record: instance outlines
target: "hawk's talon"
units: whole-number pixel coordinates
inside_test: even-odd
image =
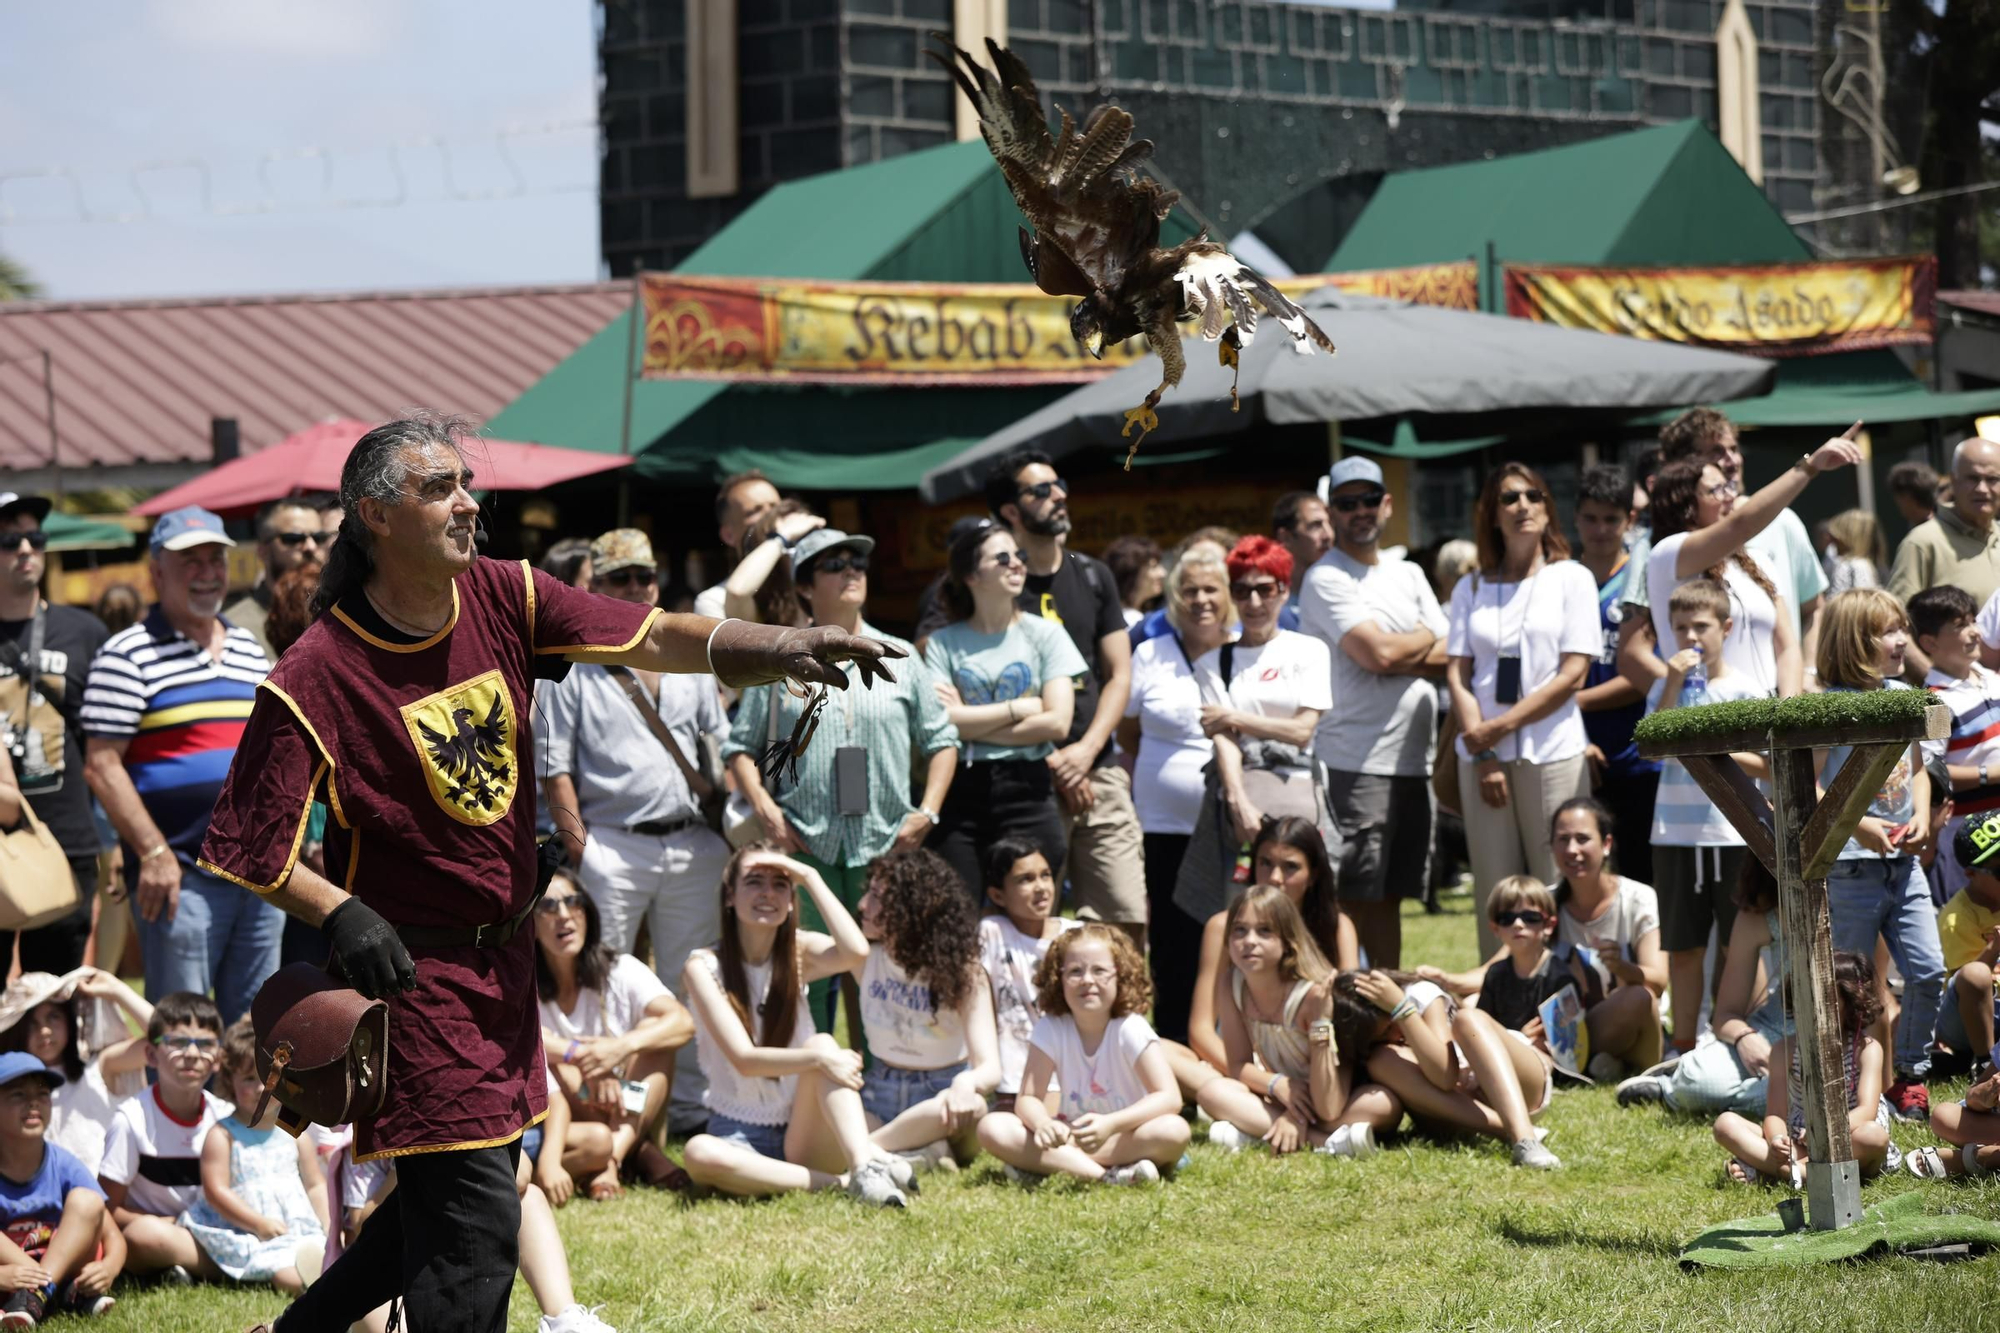
[[[1240,411],[1239,387],[1240,383],[1240,356],[1236,326],[1232,324],[1224,331],[1218,343],[1218,361],[1220,365],[1231,368],[1233,373],[1231,390],[1232,412]]]
[[[1139,435],[1132,440],[1124,465],[1124,470],[1129,471],[1134,457],[1140,444],[1147,434],[1158,428],[1160,419],[1149,403],[1145,403],[1125,413],[1125,425],[1121,431],[1121,438],[1131,437],[1134,426],[1139,427]]]

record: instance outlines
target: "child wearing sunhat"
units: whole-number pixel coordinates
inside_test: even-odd
[[[24,1051],[0,1053],[0,1329],[33,1328],[52,1310],[100,1314],[114,1303],[108,1292],[122,1267],[126,1249],[116,1227],[107,1225],[106,1197],[83,1163],[65,1149],[44,1139],[51,1119],[51,1092],[65,1083],[64,1074]]]

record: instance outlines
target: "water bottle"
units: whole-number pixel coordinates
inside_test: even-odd
[[[1707,699],[1707,674],[1704,656],[1700,657],[1684,678],[1680,700],[1681,706],[1693,706],[1705,703]]]
[[[1252,875],[1251,844],[1242,842],[1239,846],[1231,877],[1232,883],[1239,885],[1246,885],[1250,883]]]

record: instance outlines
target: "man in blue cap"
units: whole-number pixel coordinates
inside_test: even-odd
[[[268,662],[255,637],[219,616],[228,585],[227,551],[234,546],[217,514],[191,506],[161,517],[150,538],[150,571],[158,600],[141,621],[110,639],[90,664],[82,711],[88,781],[121,838],[124,879],[111,893],[132,892],[148,994],[213,991],[226,1026],[246,1012],[258,987],[278,966],[283,915],[274,905],[194,864]]]
[[[1398,967],[1401,939],[1399,897],[1421,897],[1426,883],[1433,819],[1429,780],[1438,734],[1437,679],[1443,675],[1448,623],[1425,573],[1415,564],[1382,556],[1379,539],[1394,510],[1378,463],[1352,454],[1333,464],[1326,481],[1335,545],[1309,571],[1301,590],[1301,629],[1326,641],[1333,655],[1333,706],[1321,716],[1312,751],[1327,768],[1327,799],[1341,841],[1339,878],[1341,896],[1372,966]]]

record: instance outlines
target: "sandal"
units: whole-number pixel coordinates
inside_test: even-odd
[[[1909,1152],[1905,1158],[1905,1169],[1911,1175],[1919,1179],[1934,1180],[1948,1179],[1959,1173],[1952,1171],[1947,1164],[1947,1157],[1934,1147],[1926,1146]]]
[[[1765,1183],[1765,1178],[1751,1164],[1740,1158],[1732,1158],[1725,1166],[1725,1175],[1731,1182],[1742,1185],[1755,1185]]]
[[[624,1192],[614,1173],[607,1179],[605,1173],[592,1178],[588,1186],[588,1195],[592,1200],[601,1202],[621,1198]]]
[[[625,1165],[623,1175],[627,1178],[651,1187],[683,1192],[691,1188],[692,1182],[687,1173],[652,1142],[645,1141],[632,1153]]]

